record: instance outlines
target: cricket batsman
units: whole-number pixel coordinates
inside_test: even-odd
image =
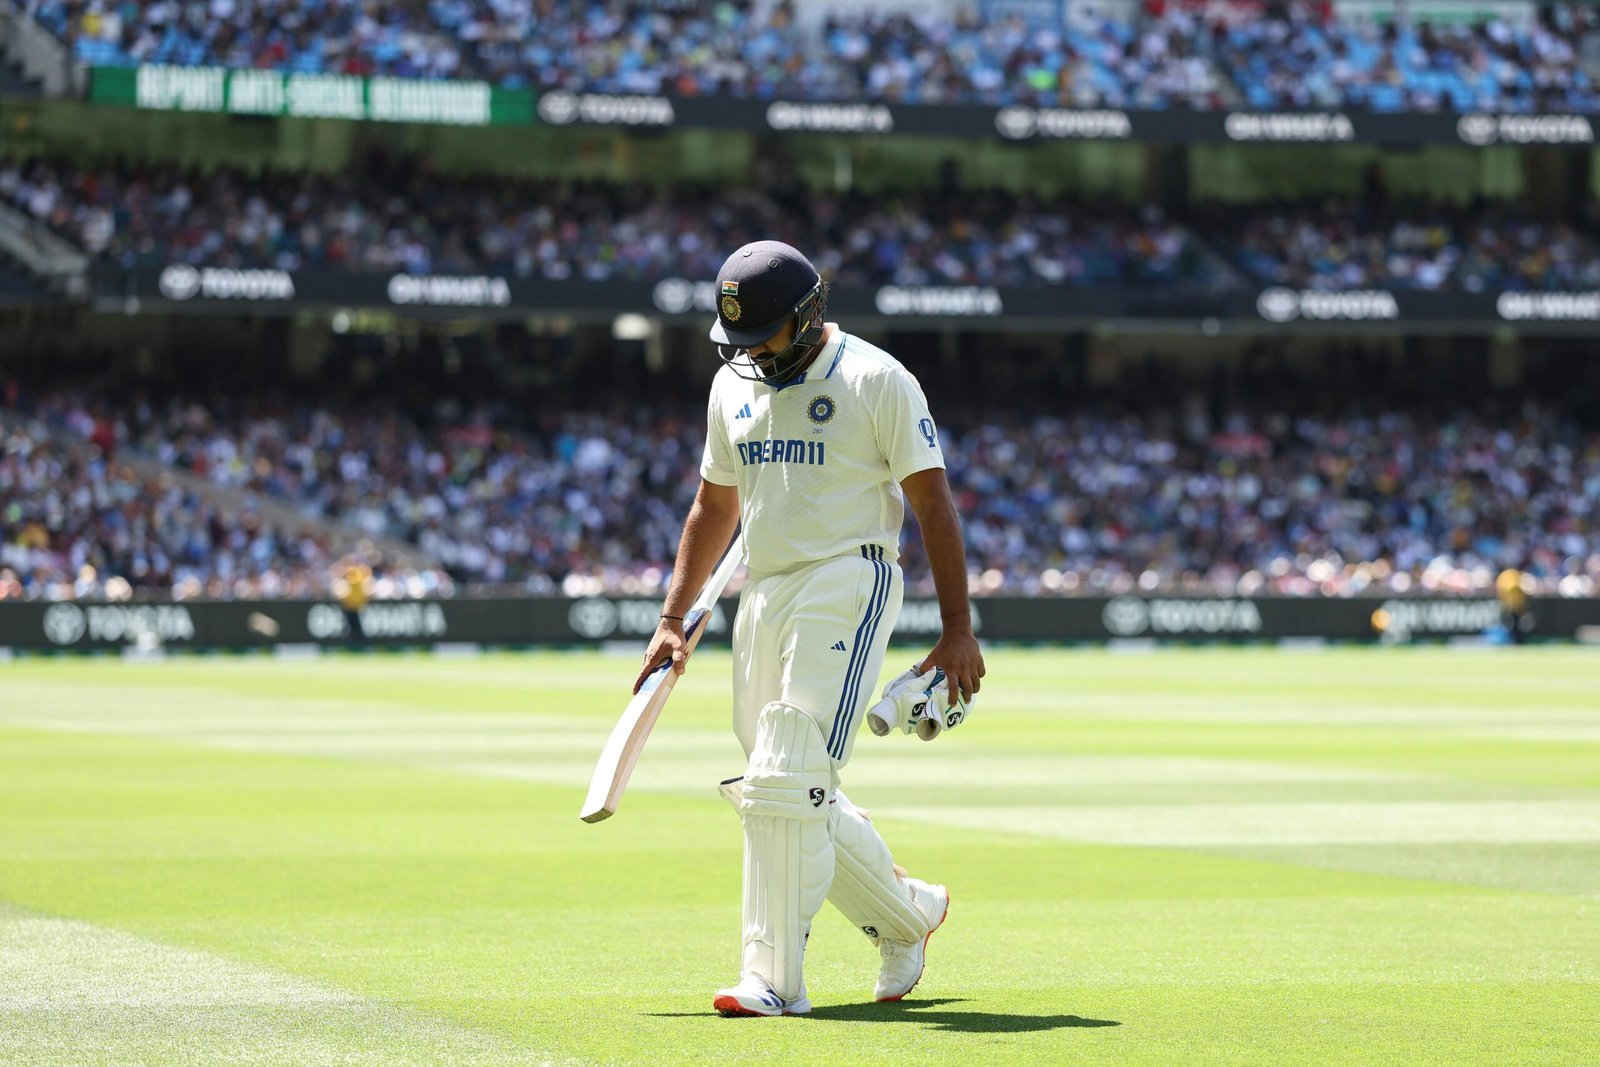
[[[949,910],[947,889],[905,875],[870,820],[839,791],[839,772],[848,762],[904,596],[897,549],[907,501],[917,518],[933,574],[943,623],[941,637],[917,669],[944,672],[949,702],[970,703],[986,670],[971,624],[963,541],[935,425],[918,381],[891,355],[823,320],[828,289],[809,259],[786,243],[759,240],[734,251],[719,271],[717,316],[709,332],[723,362],[711,386],[700,485],[685,523],[670,587],[635,690],[653,668],[669,659],[680,674],[685,666],[683,616],[742,522],[750,570],[734,625],[733,728],[749,761],[744,774],[719,788],[742,818],[744,832],[742,973],[736,985],[718,991],[712,1005],[724,1015],[780,1016],[811,1011],[802,968],[812,920],[826,898],[873,942],[882,958],[875,999],[900,1000],[923,973],[927,941]]]

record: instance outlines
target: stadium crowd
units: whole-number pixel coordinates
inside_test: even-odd
[[[672,558],[681,518],[693,496],[693,481],[684,474],[698,462],[699,426],[676,412],[653,419],[638,410],[627,420],[580,414],[538,416],[538,424],[511,433],[488,411],[463,413],[440,430],[428,431],[400,414],[373,415],[303,406],[228,414],[174,399],[163,405],[142,404],[127,412],[117,431],[128,447],[216,483],[284,500],[304,513],[414,543],[468,582],[520,584],[547,593],[567,574],[603,567],[620,574]]]
[[[1026,590],[1140,588],[1334,595],[1422,588],[1483,591],[1503,566],[1518,566],[1551,585],[1569,574],[1600,582],[1600,434],[1582,432],[1568,419],[1532,406],[1507,425],[1468,412],[1393,411],[1332,417],[1240,410],[1212,419],[1192,411],[1160,410],[1116,417],[1082,413],[976,425],[953,441],[950,468],[974,569]]]
[[[1190,407],[1158,407],[1135,414],[1089,408],[1061,413],[978,417],[942,428],[952,484],[965,526],[973,591],[1059,594],[1156,590],[1339,595],[1435,589],[1482,592],[1502,566],[1518,566],[1548,590],[1600,592],[1600,433],[1582,430],[1565,414],[1530,404],[1514,419],[1496,420],[1468,411],[1395,410],[1323,416],[1237,410],[1213,418]],[[182,400],[141,401],[104,413],[74,397],[56,397],[33,412],[94,450],[76,459],[50,440],[12,427],[0,458],[0,506],[7,542],[0,556],[27,597],[74,583],[83,568],[182,595],[231,590],[301,597],[326,578],[331,561],[314,539],[289,539],[256,520],[223,521],[199,493],[133,473],[115,458],[128,453],[290,505],[309,515],[412,542],[442,562],[449,575],[426,575],[427,589],[446,592],[452,584],[510,584],[532,592],[661,592],[697,477],[701,411],[548,412],[519,423],[491,408],[429,419],[257,400],[230,410]],[[913,529],[903,547],[910,592],[930,595],[931,580]]]
[[[1506,290],[1585,290],[1600,287],[1600,246],[1592,220],[1579,225],[1541,221],[1510,204],[1488,201],[1459,204],[1416,198],[1394,206],[1379,207],[1340,198],[1321,198],[1297,204],[1258,204],[1203,208],[1201,230],[1248,276],[1264,284],[1323,290],[1376,288],[1494,292]]]
[[[68,412],[64,426],[83,432],[83,440],[75,444],[28,420],[9,420],[0,427],[0,544],[0,598],[129,598],[137,587],[182,597],[304,597],[323,594],[333,558],[315,538],[288,536],[254,513],[228,517],[199,493],[168,478],[145,476],[90,441],[109,445],[108,427],[81,409]]]
[[[89,404],[73,396],[50,396],[24,413],[14,407],[0,412],[0,597],[129,599],[138,590],[180,598],[305,598],[326,595],[330,575],[342,559],[328,537],[308,532],[293,533],[264,516],[259,506],[225,507],[199,487],[173,476],[176,465],[157,466],[138,461],[157,458],[125,447],[126,423],[99,404]],[[380,550],[364,548],[362,553],[375,570],[374,592],[380,597],[450,595],[455,585],[447,570],[384,561]]]
[[[1336,17],[1321,5],[1283,4],[1259,17],[1223,18],[1207,26],[1214,45],[1213,59],[1227,72],[1246,106],[1265,109],[1366,108],[1381,112],[1426,111],[1594,112],[1600,106],[1593,73],[1600,23],[1591,4],[1544,4],[1533,22],[1520,25],[1498,17],[1448,23],[1367,20],[1359,17]]]
[[[1491,15],[1467,22],[1383,21],[1318,0],[1272,3],[1147,0],[1130,20],[1088,4],[1066,4],[1064,21],[1026,19],[1017,13],[861,11],[805,22],[792,1],[644,0],[430,0],[377,4],[360,0],[28,0],[27,9],[90,66],[158,63],[427,78],[477,77],[510,87],[675,95],[1148,108],[1249,106],[1254,108],[1365,107],[1380,110],[1596,111],[1600,103],[1591,72],[1600,20],[1590,4],[1545,4],[1530,21]]]
[[[67,43],[81,63],[98,66],[153,64],[270,69],[298,72],[450,79],[462,75],[462,46],[413,3],[372,3],[354,0],[25,0],[24,7],[35,20]]]
[[[885,194],[764,191],[439,176],[415,160],[374,156],[361,168],[337,175],[223,169],[205,174],[174,167],[82,169],[59,161],[0,157],[0,197],[79,245],[106,267],[160,267],[175,261],[207,266],[499,275],[522,278],[607,280],[715,276],[726,249],[769,236],[804,247],[834,284],[1146,286],[1184,282],[1222,287],[1237,279],[1309,289],[1339,290],[1375,287],[1442,291],[1583,290],[1600,287],[1600,221],[1551,222],[1508,202],[1318,198],[1298,203],[1198,204],[1193,219],[1178,221],[1153,208],[988,190],[938,188]]]
[[[1152,208],[1029,196],[1000,190],[908,191],[887,195],[765,192],[439,176],[413,160],[374,157],[362,168],[335,175],[223,169],[203,174],[172,167],[86,170],[50,160],[0,158],[0,197],[52,227],[108,266],[160,266],[174,262],[226,267],[323,268],[417,273],[493,273],[536,278],[635,279],[663,276],[714,277],[727,249],[766,236],[814,249],[813,260],[838,284],[1132,285],[1207,279],[1215,268],[1187,231]]]

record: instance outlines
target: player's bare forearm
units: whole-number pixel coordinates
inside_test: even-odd
[[[685,616],[698,590],[702,587],[732,539],[739,520],[737,491],[735,487],[718,485],[703,480],[687,517],[676,556],[672,577],[662,610],[663,615]]]
[[[923,662],[924,669],[938,665],[958,685],[951,688],[952,702],[957,690],[968,699],[979,690],[985,671],[982,655],[972,630],[965,555],[960,523],[943,469],[933,468],[908,476],[901,485],[920,527],[940,606],[942,629],[941,638]]]
[[[675,671],[682,675],[686,661],[686,641],[682,620],[735,534],[739,519],[737,489],[703,480],[687,516],[675,559],[672,577],[661,612],[663,616],[646,650],[643,665],[633,687],[635,693],[654,668],[668,658],[672,658]]]

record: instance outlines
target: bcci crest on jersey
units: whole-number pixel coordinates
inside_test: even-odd
[[[820,425],[826,423],[834,416],[836,409],[835,401],[828,395],[819,395],[812,400],[808,408],[808,416],[813,423]]]
[[[741,462],[746,466],[770,463],[785,463],[819,465],[825,462],[825,441],[794,439],[769,439],[763,441],[735,442]]]

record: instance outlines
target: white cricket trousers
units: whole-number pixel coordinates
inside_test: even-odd
[[[864,544],[856,553],[807,564],[795,570],[756,579],[744,586],[734,627],[733,726],[748,759],[755,746],[757,717],[765,704],[778,700],[804,711],[815,720],[833,766],[835,787],[838,770],[849,761],[855,739],[883,667],[887,645],[903,600],[903,577],[897,564],[885,560],[882,546]]]

